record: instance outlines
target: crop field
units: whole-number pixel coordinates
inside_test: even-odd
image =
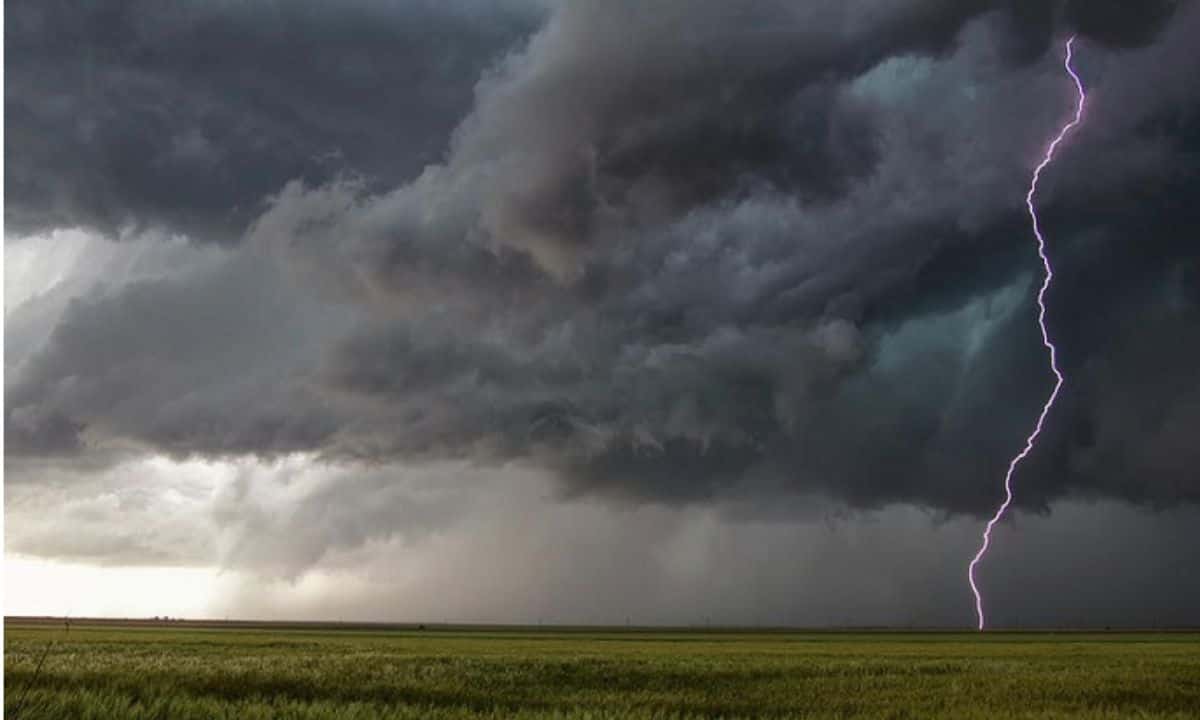
[[[5,639],[5,716],[9,718],[696,718],[790,717],[805,718],[1200,718],[1200,633],[1007,633],[697,632],[431,628],[211,627],[181,625],[36,625],[9,621]]]

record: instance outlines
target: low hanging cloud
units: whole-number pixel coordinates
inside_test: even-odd
[[[1078,30],[1091,101],[1086,125],[1064,150],[1040,195],[1059,273],[1050,318],[1070,381],[1017,502],[1034,509],[1070,493],[1166,506],[1200,499],[1194,431],[1199,426],[1200,268],[1194,204],[1178,202],[1196,188],[1200,86],[1183,68],[1200,21],[1196,4],[1160,2],[1136,17],[1113,3],[875,2],[569,3],[528,6],[361,4],[330,29],[319,7],[279,17],[231,8],[115,14],[112,28],[142,17],[147,33],[120,34],[89,72],[103,71],[96,111],[141,97],[215,103],[213,132],[187,126],[191,110],[157,116],[139,153],[106,121],[88,131],[20,118],[59,107],[34,89],[33,58],[55,49],[32,42],[10,72],[10,228],[26,233],[73,225],[119,236],[122,228],[158,227],[223,246],[223,260],[85,293],[46,319],[45,341],[12,362],[5,397],[9,455],[75,462],[109,448],[186,457],[277,457],[301,451],[330,462],[522,461],[551,472],[562,495],[677,504],[736,500],[766,513],[779,496],[823,495],[858,508],[904,503],[953,512],[982,513],[995,503],[996,479],[1050,386],[1030,303],[1037,272],[1022,202],[1030,168],[1070,103],[1056,40]],[[228,38],[235,48],[265,47],[322,67],[259,65],[248,75],[189,62],[188,49]],[[175,151],[211,163],[178,177],[145,159]],[[17,5],[9,16],[43,29],[64,20],[53,12]],[[64,168],[58,137],[80,139],[92,160]],[[358,24],[380,20],[361,51],[347,46]],[[347,160],[307,171],[311,157],[337,149]],[[77,54],[45,66],[80,73]],[[414,34],[418,22],[445,30]]]
[[[324,465],[307,456],[274,461],[174,461],[143,457],[102,472],[74,473],[42,468],[38,484],[10,483],[6,490],[7,552],[103,566],[103,577],[62,574],[52,598],[39,597],[36,585],[9,582],[19,607],[79,615],[128,612],[128,597],[104,610],[106,586],[140,571],[153,578],[162,564],[174,567],[158,576],[179,587],[182,566],[197,574],[217,563],[221,571],[187,588],[183,607],[176,592],[139,602],[139,613],[217,617],[446,622],[774,625],[956,625],[974,609],[961,570],[978,537],[979,522],[966,517],[936,520],[937,514],[907,505],[851,514],[815,497],[781,499],[771,517],[742,515],[735,501],[679,506],[557,501],[546,489],[553,480],[525,467],[480,468],[461,463],[370,468]],[[1117,502],[1062,501],[1051,518],[1020,514],[1000,527],[985,584],[996,623],[1057,626],[1186,624],[1193,622],[1200,589],[1195,507],[1152,512]]]

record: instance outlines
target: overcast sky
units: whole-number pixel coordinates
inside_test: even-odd
[[[1088,111],[1039,186],[1038,201],[1056,270],[1048,320],[1068,380],[1039,445],[1016,476],[1016,503],[979,575],[996,624],[1200,624],[1200,93],[1200,2],[1091,0],[655,0],[406,0],[76,3],[18,0],[5,3],[5,547],[10,611],[438,621],[968,625],[975,619],[964,572],[984,522],[1003,495],[1002,476],[1052,384],[1032,302],[1041,273],[1023,202],[1031,172],[1075,101],[1061,62],[1065,38],[1078,33],[1076,65],[1089,89]]]

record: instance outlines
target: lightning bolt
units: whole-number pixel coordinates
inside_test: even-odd
[[[969,584],[974,595],[979,631],[985,629],[985,618],[981,594],[976,583],[976,568],[990,547],[992,530],[1008,509],[1013,500],[1012,479],[1017,466],[1032,450],[1043,428],[1044,423],[1064,383],[1064,377],[1057,363],[1057,348],[1051,340],[1045,320],[1047,310],[1045,296],[1054,276],[1036,209],[1034,199],[1042,172],[1050,165],[1059,146],[1073,129],[1081,123],[1086,99],[1086,94],[1082,81],[1072,66],[1073,48],[1076,39],[1073,35],[1066,43],[1064,68],[1076,85],[1078,100],[1074,118],[1063,127],[1046,149],[1043,159],[1034,171],[1025,200],[1037,244],[1038,253],[1044,269],[1044,278],[1037,296],[1038,321],[1043,343],[1049,354],[1049,364],[1055,378],[1055,383],[1038,416],[1035,427],[1026,440],[1024,447],[1010,462],[1004,479],[1005,499],[988,522],[982,535],[982,544],[969,565],[968,572]]]

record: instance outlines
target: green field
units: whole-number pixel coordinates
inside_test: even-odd
[[[810,718],[1200,718],[1200,634],[1166,633],[1045,634],[853,633],[470,630],[457,629],[399,630],[79,626],[29,626],[9,622],[5,639],[5,716],[9,718],[591,718],[793,717]]]

